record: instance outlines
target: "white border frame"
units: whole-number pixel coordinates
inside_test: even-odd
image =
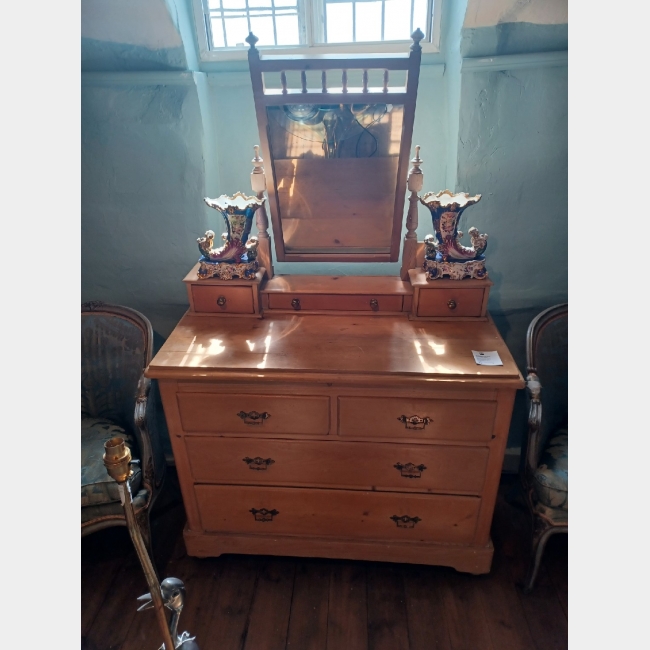
[[[403,41],[359,43],[286,47],[259,47],[260,51],[275,55],[300,55],[311,56],[327,54],[364,54],[403,53],[411,41]],[[202,63],[240,60],[247,60],[248,47],[233,49],[210,50],[207,37],[207,29],[203,5],[204,0],[191,0],[193,13],[195,34],[197,38],[199,53],[199,58]],[[429,0],[433,5],[432,25],[430,29],[431,39],[422,40],[421,44],[423,53],[440,53],[440,34],[441,6],[444,0]],[[313,37],[317,30],[310,20],[307,26],[308,36]]]

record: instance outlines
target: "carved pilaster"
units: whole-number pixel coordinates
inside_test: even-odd
[[[268,232],[269,221],[266,211],[266,204],[265,202],[256,210],[256,224],[258,232],[258,238],[259,242],[257,256],[259,261],[259,265],[265,268],[269,279],[273,277],[274,273],[271,254],[270,239]],[[263,161],[259,154],[259,145],[254,146],[255,156],[252,160],[254,167],[251,173],[251,184],[253,192],[256,194],[257,198],[264,199],[264,193],[266,189],[266,184]]]
[[[416,267],[417,243],[417,236],[416,232],[418,225],[418,192],[422,190],[423,184],[423,174],[420,168],[422,161],[419,156],[420,150],[420,145],[415,146],[415,157],[411,160],[412,166],[407,177],[407,186],[411,194],[409,198],[409,206],[407,216],[406,225],[407,231],[405,235],[402,258],[402,265],[400,274],[401,278],[405,281],[409,279],[408,270]]]

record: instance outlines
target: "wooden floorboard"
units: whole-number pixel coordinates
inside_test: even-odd
[[[567,600],[568,582],[566,534],[551,538],[544,555],[537,584],[531,594],[522,594],[521,585],[528,567],[531,522],[526,511],[517,503],[515,477],[504,477],[499,493],[492,532],[496,552],[491,573],[483,576],[464,575],[449,568],[336,560],[225,555],[218,558],[193,559],[186,555],[182,534],[184,515],[175,477],[170,471],[168,491],[160,499],[152,518],[156,565],[162,577],[173,575],[186,582],[187,597],[179,628],[195,634],[202,650],[529,650],[563,650],[567,648]],[[152,610],[137,612],[137,596],[149,591],[125,527],[104,530],[82,539],[82,650],[158,650],[162,639]]]

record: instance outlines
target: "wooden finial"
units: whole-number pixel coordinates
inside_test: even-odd
[[[416,193],[422,190],[423,184],[423,173],[420,168],[423,161],[420,158],[420,145],[416,145],[415,150],[415,157],[411,160],[412,166],[408,174],[407,180],[408,190]]]
[[[251,173],[251,182],[252,190],[258,195],[266,190],[265,174],[263,164],[263,160],[259,154],[259,145],[255,145],[254,148],[255,152],[255,156],[252,160],[254,167],[253,171]]]
[[[421,28],[417,28],[411,35],[412,40],[414,41],[410,48],[411,51],[421,51],[421,47],[420,42],[424,37],[424,33],[419,29]]]
[[[250,46],[250,50],[256,50],[255,44],[260,40],[251,31],[245,40]]]

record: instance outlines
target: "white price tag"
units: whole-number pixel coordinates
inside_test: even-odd
[[[499,356],[498,352],[494,351],[479,351],[471,350],[477,365],[496,366],[502,366],[503,364]]]

